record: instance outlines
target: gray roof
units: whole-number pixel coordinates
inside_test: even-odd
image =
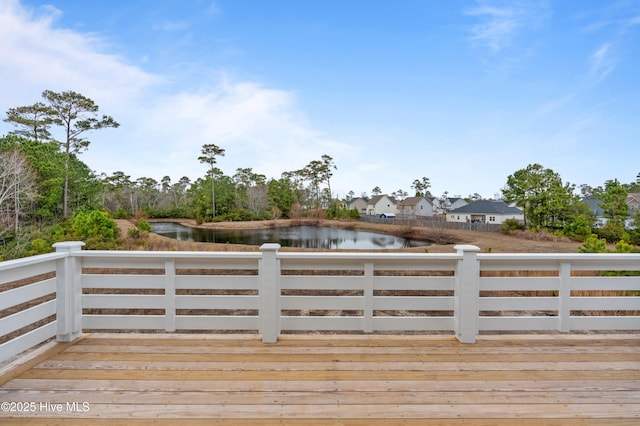
[[[588,204],[590,209],[596,216],[597,217],[604,217],[604,209],[600,206],[600,202],[601,204],[602,200],[595,198],[589,197],[585,197],[582,201]]]
[[[359,201],[364,202],[362,203],[367,204],[367,200],[361,197],[356,197],[358,198],[353,198],[348,201],[347,200],[347,205],[351,205]]]
[[[502,201],[483,200],[479,200],[451,211],[450,213],[487,214],[522,214],[521,210],[515,207],[511,207]]]
[[[392,203],[397,204],[397,202],[394,197],[390,196],[386,194],[380,194],[382,195],[377,195],[372,197],[368,202],[368,205],[374,205],[378,202],[384,197],[387,197]]]
[[[420,201],[422,198],[430,204],[432,203],[429,200],[422,196],[418,196],[414,197],[408,197],[403,200],[398,204],[401,206],[413,206],[417,205]]]

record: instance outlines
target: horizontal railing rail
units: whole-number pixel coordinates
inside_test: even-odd
[[[640,257],[633,254],[478,254],[480,268],[479,331],[534,331],[557,330],[562,332],[588,330],[640,330]]]
[[[278,254],[280,263],[281,317],[282,330],[310,331],[327,330],[373,332],[378,331],[412,331],[429,330],[454,331],[453,315],[454,305],[455,269],[461,258],[458,254],[436,254],[432,255],[391,253],[382,254],[334,253],[289,253]]]
[[[178,330],[258,330],[259,273],[260,252],[129,252],[109,251],[103,252],[79,251],[73,255],[81,259],[83,272],[82,289],[83,327],[89,329],[156,329],[171,332]]]
[[[56,272],[60,267],[66,256],[64,253],[53,253],[21,259],[0,262],[0,362],[8,359],[57,335],[57,325]]]
[[[244,331],[260,333],[264,342],[275,342],[282,332],[330,331],[352,333],[393,332],[451,332],[463,343],[473,343],[480,332],[612,330],[640,330],[640,254],[479,254],[476,246],[456,246],[456,252],[448,254],[348,252],[280,252],[278,244],[264,244],[259,252],[186,252],[84,251],[80,242],[56,243],[56,253],[0,263],[0,362],[54,337],[59,341],[74,341],[84,330]]]

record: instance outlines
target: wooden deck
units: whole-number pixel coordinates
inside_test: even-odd
[[[528,335],[481,336],[475,345],[465,345],[448,336],[363,336],[285,335],[277,344],[265,345],[254,335],[200,335],[108,334],[88,334],[73,344],[53,344],[30,361],[12,368],[0,376],[0,424],[58,424],[67,426],[92,424],[153,425],[263,425],[284,424],[307,425],[574,425],[640,425],[640,334],[606,335]]]

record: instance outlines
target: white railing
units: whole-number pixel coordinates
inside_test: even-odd
[[[480,332],[513,331],[640,330],[640,254],[479,254],[476,246],[456,246],[457,253],[448,254],[324,252],[279,252],[278,244],[264,244],[259,252],[175,252],[83,251],[81,242],[56,243],[56,253],[0,263],[0,357],[2,361],[55,336],[58,341],[72,341],[85,330],[161,330],[165,331],[220,330],[251,331],[260,333],[264,342],[276,342],[281,332],[302,331],[379,332],[438,331],[455,334],[462,343],[473,343]]]
[[[3,340],[0,346],[0,362],[5,360],[57,335],[58,334],[56,317],[60,314],[57,310],[60,306],[56,297],[57,288],[56,277],[56,271],[64,270],[62,263],[67,256],[63,253],[54,253],[0,263],[0,314],[0,336]]]
[[[563,332],[583,330],[640,330],[640,266],[640,256],[627,254],[478,254],[480,268],[479,331],[557,330]],[[544,293],[540,296],[531,296],[523,291]],[[499,293],[502,297],[493,296]]]

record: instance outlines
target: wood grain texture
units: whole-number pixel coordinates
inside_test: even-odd
[[[339,336],[322,335],[284,336],[275,344],[263,344],[256,335],[106,334],[87,335],[75,344],[61,346],[7,376],[9,380],[0,387],[0,403],[30,403],[36,410],[0,411],[0,424],[98,425],[103,424],[152,425],[276,425],[458,425],[633,425],[640,424],[640,334],[573,336],[552,335],[480,336],[476,345],[465,345],[448,336]]]

